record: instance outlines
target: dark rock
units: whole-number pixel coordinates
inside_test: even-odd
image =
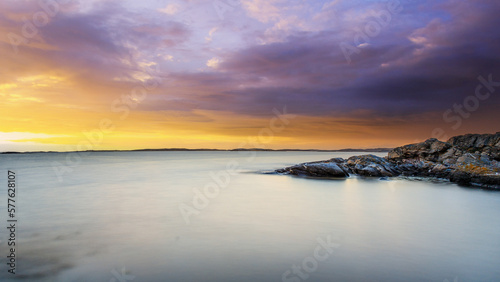
[[[471,179],[472,175],[466,171],[456,170],[450,174],[450,181],[461,185],[466,185],[466,186],[471,184]]]
[[[354,173],[363,176],[379,177],[390,176],[396,176],[400,174],[400,171],[396,167],[396,166],[385,159],[374,155],[363,155],[361,156],[355,156],[348,159],[346,164]]]
[[[465,152],[472,153],[477,153],[479,154],[484,153],[488,155],[492,160],[500,161],[500,131],[495,134],[470,134],[452,137],[447,141],[452,145],[457,148]]]
[[[452,147],[438,157],[438,162],[444,163],[450,165],[456,163],[457,159],[463,154],[463,151],[462,151],[456,147]]]
[[[392,150],[388,153],[388,159],[391,160],[414,159],[419,159],[431,161],[438,161],[440,155],[442,154],[453,146],[448,143],[443,142],[433,138],[420,143],[415,144],[411,144],[396,148]]]
[[[349,176],[349,173],[336,163],[335,162],[331,162],[325,161],[327,162],[322,162],[306,163],[293,166],[278,170],[275,172],[302,176],[325,177],[340,177],[344,178]]]
[[[439,178],[444,178],[449,179],[450,176],[453,170],[449,166],[442,164],[435,164],[430,171],[430,176],[436,177]]]
[[[346,177],[352,174],[363,176],[387,178],[400,175],[405,176],[443,178],[462,185],[484,187],[482,188],[500,189],[500,131],[495,134],[470,134],[452,137],[446,143],[435,139],[429,139],[424,142],[402,146],[391,150],[386,158],[382,158],[372,155],[353,156],[348,159],[336,158],[325,161],[302,164],[275,171],[280,173],[321,177]]]
[[[500,189],[500,175],[473,175],[471,178],[470,183],[472,186],[476,186],[485,188],[494,189]]]
[[[495,134],[470,134],[452,137],[446,142],[452,145],[461,149],[466,150],[473,148],[476,149],[480,149],[486,147],[500,147],[500,131]]]
[[[341,164],[345,163],[345,159],[341,158],[333,158],[329,160],[328,161],[328,162],[332,162],[334,163]]]

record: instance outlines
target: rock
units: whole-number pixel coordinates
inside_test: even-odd
[[[491,174],[487,175],[473,175],[469,183],[473,186],[476,186],[484,188],[493,189],[500,189],[500,175],[494,175]]]
[[[278,170],[275,172],[287,174],[321,177],[347,177],[351,174],[362,176],[377,177],[383,179],[400,175],[406,176],[444,178],[461,185],[474,186],[493,189],[500,189],[500,131],[495,134],[469,134],[450,138],[446,143],[435,139],[429,139],[424,142],[402,146],[391,150],[386,158],[382,158],[372,155],[353,156],[346,160],[339,158],[334,158],[327,161],[306,163]]]
[[[500,131],[495,134],[470,134],[452,137],[448,141],[451,145],[465,152],[482,154],[483,153],[487,154],[490,159],[500,161]]]
[[[472,163],[476,162],[477,159],[471,154],[466,153],[458,158],[457,159],[457,163]]]
[[[323,177],[340,177],[344,178],[349,176],[349,173],[336,163],[326,161],[328,162],[322,162],[306,163],[293,166],[278,170],[275,172],[294,175],[304,176]]]
[[[391,160],[414,159],[419,159],[431,161],[438,161],[440,155],[442,154],[453,146],[448,143],[443,142],[433,138],[432,138],[420,143],[411,144],[396,148],[392,150],[388,153],[388,159]]]
[[[449,179],[450,175],[451,174],[453,170],[448,166],[443,164],[436,164],[431,170],[429,175],[438,178],[444,178]]]
[[[444,163],[450,165],[456,163],[457,159],[463,154],[463,151],[455,147],[451,147],[445,152],[439,156],[438,161],[439,162]]]
[[[471,184],[471,176],[469,172],[457,170],[450,174],[450,181],[461,185],[465,185],[466,186]]]
[[[486,147],[500,147],[500,131],[495,134],[470,134],[452,137],[446,142],[454,146],[464,150],[468,150],[472,148],[476,149],[480,149]]]
[[[361,156],[356,156],[352,157],[347,160],[347,166],[356,174],[363,176],[377,177],[392,176],[396,176],[400,174],[395,165],[389,162],[385,159],[374,155],[363,155]]]
[[[329,162],[333,162],[339,164],[343,163],[346,161],[342,158],[333,158],[329,160]]]

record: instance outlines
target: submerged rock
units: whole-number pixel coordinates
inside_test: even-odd
[[[305,163],[278,170],[276,172],[286,174],[320,177],[348,177],[350,174],[369,177],[380,177],[384,178],[397,176],[428,177],[447,179],[458,184],[470,186],[476,186],[493,189],[500,189],[500,131],[495,134],[469,134],[450,138],[446,143],[433,138],[420,143],[406,145],[391,150],[386,158],[382,158],[372,155],[353,156],[346,160],[339,158],[319,162]]]

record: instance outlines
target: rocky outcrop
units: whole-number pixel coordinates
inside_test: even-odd
[[[281,169],[276,170],[277,173],[296,175],[300,176],[323,177],[349,177],[350,174],[354,174],[362,176],[379,177],[387,177],[400,175],[400,173],[394,165],[385,159],[374,155],[364,155],[360,156],[354,156],[346,160],[342,158],[338,158],[317,162],[305,163]]]
[[[318,177],[348,177],[352,175],[371,177],[391,177],[398,176],[443,178],[462,185],[473,186],[494,189],[500,189],[500,132],[493,134],[469,134],[450,138],[446,143],[435,139],[429,139],[424,142],[402,146],[394,149],[389,152],[387,157],[383,158],[372,155],[353,156],[346,160],[339,158],[319,162],[305,163],[277,170],[276,173]]]
[[[470,134],[452,137],[446,142],[462,149],[483,149],[487,147],[493,147],[500,148],[500,131],[495,134]]]
[[[449,150],[453,146],[448,143],[440,141],[434,138],[433,138],[421,143],[407,145],[393,149],[388,154],[388,159],[394,160],[413,159],[418,159],[436,162],[442,154]]]
[[[452,137],[446,142],[462,151],[475,155],[475,157],[487,157],[493,160],[500,161],[500,131],[495,134],[470,134],[459,136]]]
[[[325,177],[336,177],[334,178],[343,177],[349,177],[349,171],[345,167],[338,163],[334,160],[329,160],[331,161],[326,161],[307,163],[297,165],[277,170],[278,173],[283,173],[300,176]]]
[[[364,155],[360,156],[354,156],[349,158],[345,163],[352,173],[362,176],[381,177],[390,177],[399,175],[400,173],[399,169],[396,166],[385,159],[374,155]]]

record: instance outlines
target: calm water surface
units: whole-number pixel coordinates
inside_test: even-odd
[[[322,281],[500,281],[500,193],[459,187],[453,184],[403,180],[380,181],[371,179],[321,180],[257,173],[301,162],[357,155],[353,153],[282,152],[257,152],[254,157],[251,152],[107,152],[90,154],[77,166],[66,172],[59,181],[54,169],[58,162],[65,163],[67,154],[51,154],[0,155],[0,179],[4,186],[0,199],[2,226],[6,225],[6,178],[8,168],[16,172],[18,185],[17,276],[9,275],[6,268],[7,234],[4,226],[0,239],[1,255],[0,280],[7,281]],[[334,242],[329,254],[321,245],[321,240]],[[319,247],[322,260],[315,259],[315,252]]]

